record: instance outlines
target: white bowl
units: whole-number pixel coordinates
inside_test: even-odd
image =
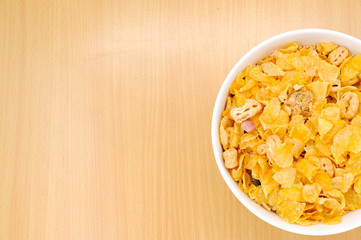
[[[244,206],[261,219],[274,226],[290,232],[307,235],[329,235],[344,232],[361,226],[361,210],[352,211],[342,217],[342,223],[335,225],[325,225],[320,223],[316,225],[308,226],[302,226],[294,224],[290,224],[284,221],[276,213],[269,212],[252,200],[243,192],[232,178],[225,167],[222,157],[222,149],[219,138],[219,127],[221,115],[224,109],[230,86],[236,76],[248,66],[269,55],[275,50],[280,48],[293,41],[301,45],[313,45],[323,41],[330,41],[347,48],[355,55],[361,53],[361,40],[343,33],[328,30],[318,29],[303,29],[288,32],[275,36],[259,44],[242,57],[232,69],[226,78],[218,94],[213,111],[212,122],[212,143],[216,161],[219,169],[226,183],[233,193]]]

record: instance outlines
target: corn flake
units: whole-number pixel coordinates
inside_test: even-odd
[[[281,68],[272,62],[266,62],[268,63],[264,63],[261,65],[263,72],[270,76],[282,76],[286,73],[285,72],[281,70]]]
[[[343,161],[342,155],[348,152],[348,151],[356,153],[361,151],[361,129],[360,127],[348,125],[342,129],[335,135],[332,147],[331,146],[331,151],[335,160],[336,164],[341,164]]]
[[[314,184],[309,184],[305,185],[303,189],[302,194],[304,200],[311,203],[315,202],[318,198],[321,191],[321,185],[320,185],[316,183],[312,183]]]
[[[341,81],[344,82],[354,78],[360,73],[361,69],[361,54],[351,58],[342,68],[341,71]]]
[[[277,210],[277,212],[280,216],[281,218],[290,223],[294,223],[299,219],[303,212],[306,205],[306,203],[302,203],[295,201],[287,201],[289,202],[284,202],[283,205],[279,206]]]
[[[293,162],[293,156],[292,152],[293,146],[289,142],[285,142],[275,147],[274,151],[274,155],[273,160],[279,167],[286,168],[291,166]]]
[[[355,191],[351,190],[349,190],[344,194],[346,203],[346,208],[344,209],[350,211],[355,210],[361,208],[361,195],[357,194]]]
[[[361,196],[361,179],[359,176],[358,180],[354,183],[354,191]]]
[[[348,173],[341,176],[339,176],[332,178],[332,181],[333,187],[340,190],[344,193],[348,191],[351,186],[353,182],[354,176],[352,173]]]
[[[277,205],[279,205],[287,201],[301,201],[302,199],[302,187],[294,184],[292,187],[288,188],[283,188],[283,189],[279,191]]]
[[[290,187],[293,185],[295,179],[296,173],[296,169],[294,168],[286,168],[277,172],[273,175],[273,179],[280,184],[285,188]]]
[[[304,158],[300,160],[296,163],[296,168],[298,172],[305,176],[308,180],[312,181],[312,179],[317,172],[320,168],[320,161],[318,157],[314,156],[309,156],[308,158]]]
[[[329,93],[331,88],[331,84],[328,82],[313,82],[307,85],[308,88],[312,93],[316,101],[324,100]]]
[[[340,69],[334,65],[330,64],[325,61],[322,61],[318,70],[318,75],[322,81],[330,82],[334,82],[338,77],[340,73]]]
[[[296,124],[290,127],[290,131],[289,135],[294,138],[305,144],[310,138],[310,131],[308,127],[306,125],[302,124]]]
[[[338,47],[336,44],[330,42],[324,43],[326,42],[322,42],[317,44],[317,48],[318,52],[319,52],[323,55],[328,55],[330,52]]]

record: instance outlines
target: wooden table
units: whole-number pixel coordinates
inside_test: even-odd
[[[217,168],[212,151],[210,132],[211,114],[216,95],[226,75],[241,56],[258,43],[278,33],[301,28],[323,28],[341,31],[361,39],[361,1],[236,1],[217,1],[199,0],[195,1],[93,0],[70,0],[42,1],[1,0],[0,6],[0,239],[172,239],[240,239],[244,240],[275,239],[283,240],[290,239],[360,239],[361,228],[337,236],[313,238],[285,232],[267,224],[248,211],[234,196],[224,182]]]

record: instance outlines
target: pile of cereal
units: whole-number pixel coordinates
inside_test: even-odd
[[[229,170],[232,177],[246,194],[269,211],[274,211],[285,221],[302,225],[309,225],[321,222],[325,224],[336,224],[341,222],[341,216],[350,211],[361,208],[361,109],[359,105],[361,94],[361,55],[353,56],[346,48],[330,43],[320,43],[316,46],[299,46],[292,41],[287,47],[274,51],[272,55],[250,66],[237,76],[231,86],[220,125],[220,140],[224,150],[223,155],[225,166]]]

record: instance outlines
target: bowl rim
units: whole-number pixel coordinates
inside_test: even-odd
[[[293,35],[298,36],[301,34],[319,34],[332,35],[353,41],[359,42],[361,47],[361,40],[347,34],[331,30],[323,29],[311,28],[309,29],[301,29],[289,31],[276,35],[263,41],[252,48],[237,61],[223,82],[216,99],[213,110],[211,128],[211,133],[213,150],[218,168],[225,182],[235,196],[245,207],[259,218],[277,228],[290,232],[305,235],[321,236],[326,235],[331,235],[345,232],[361,226],[361,222],[354,221],[352,224],[336,227],[341,224],[332,225],[332,229],[329,225],[318,224],[313,226],[323,226],[319,228],[321,229],[311,228],[312,226],[303,226],[295,224],[291,224],[284,221],[279,217],[280,221],[275,221],[264,214],[267,210],[256,204],[264,210],[254,207],[255,202],[248,197],[239,187],[230,175],[228,171],[224,166],[222,157],[219,157],[219,153],[223,153],[219,138],[219,126],[222,112],[225,106],[224,95],[228,95],[230,81],[233,82],[234,78],[240,71],[245,70],[240,68],[254,53],[259,51],[263,48],[279,40]],[[252,204],[249,200],[250,200],[254,203]],[[361,211],[361,210],[354,210],[357,211]]]

